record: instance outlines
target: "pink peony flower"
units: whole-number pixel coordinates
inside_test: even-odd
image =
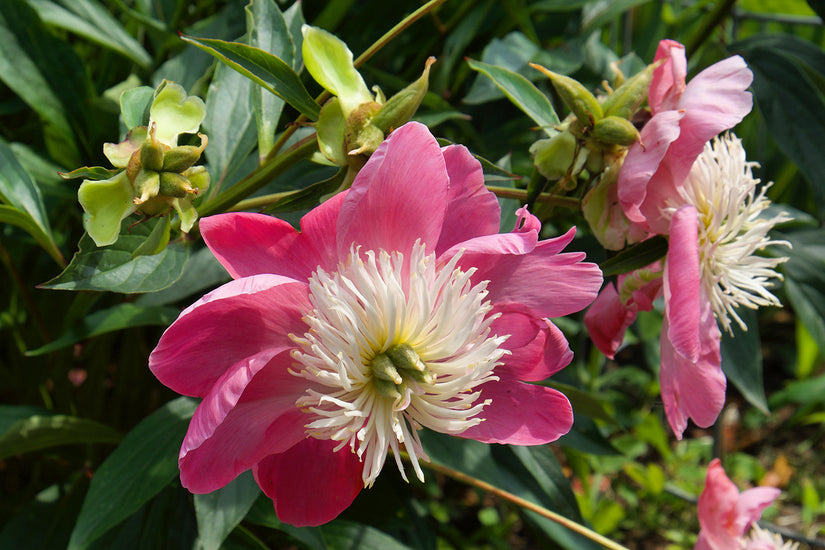
[[[642,129],[640,139],[629,150],[618,178],[618,196],[625,213],[630,220],[655,233],[669,234],[669,219],[663,216],[661,210],[668,199],[676,196],[691,167],[709,140],[739,123],[752,109],[752,96],[747,90],[754,76],[740,56],[733,56],[708,67],[686,84],[686,59],[683,45],[672,40],[662,40],[654,60],[663,62],[654,72],[648,95],[648,102],[653,116]]]
[[[751,488],[740,493],[734,483],[727,477],[719,459],[713,459],[708,468],[705,487],[698,501],[698,515],[701,528],[695,550],[736,550],[761,541],[762,537],[746,541],[745,534],[749,527],[757,521],[764,510],[776,499],[780,492],[778,488],[764,487]],[[761,546],[748,546],[755,549]]]
[[[391,450],[403,477],[400,452],[406,450],[418,479],[424,479],[418,460],[428,460],[416,435],[422,427],[480,441],[526,445],[551,442],[570,430],[573,418],[569,402],[559,391],[526,382],[543,380],[569,363],[573,355],[562,333],[547,319],[581,310],[593,300],[603,279],[596,265],[582,262],[584,253],[561,253],[575,232],[539,242],[540,221],[522,208],[515,231],[498,235],[500,212],[496,198],[485,189],[480,165],[463,146],[440,147],[425,126],[412,122],[396,130],[369,159],[348,191],[340,193],[302,217],[300,233],[282,220],[259,214],[226,214],[203,219],[200,228],[207,244],[234,279],[188,307],[164,334],[150,358],[150,368],[163,383],[179,393],[203,398],[191,422],[179,458],[182,484],[194,493],[209,493],[250,468],[263,491],[272,499],[280,520],[296,525],[318,525],[337,517],[364,487],[372,485]]]

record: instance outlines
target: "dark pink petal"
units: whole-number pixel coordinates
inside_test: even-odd
[[[280,350],[267,350],[233,365],[214,385],[211,391],[199,405],[191,421],[181,449],[179,461],[182,485],[194,493],[208,493],[224,486],[242,472],[249,469],[266,456],[286,450],[305,438],[306,414],[296,407],[295,403],[306,391],[307,381],[287,372],[292,363],[288,347]]]
[[[230,282],[209,294],[185,310],[165,332],[149,358],[149,368],[162,383],[180,394],[202,397],[208,393],[215,382],[229,367],[246,358],[265,350],[293,346],[288,334],[305,332],[305,325],[301,319],[308,306],[307,285],[278,275],[259,275]]]
[[[448,203],[440,236],[435,251],[438,255],[457,243],[476,237],[498,233],[500,221],[500,208],[496,196],[485,187],[481,165],[464,146],[452,145],[441,148],[450,182]]]
[[[258,484],[266,495],[273,500],[275,511],[281,521],[298,527],[320,525],[332,520],[351,504],[363,486],[362,477],[363,466],[356,455],[346,446],[338,451],[332,452],[338,442],[309,438],[284,452],[266,457],[253,468],[253,473]]]
[[[301,221],[302,233],[297,232],[288,222],[267,215],[251,213],[230,213],[203,218],[200,222],[200,229],[206,243],[234,279],[264,273],[274,273],[300,280],[307,280],[319,265],[326,269],[334,268],[338,259],[336,247],[333,239],[338,212],[346,194],[342,193],[323,203],[304,216]]]
[[[653,113],[676,108],[677,103],[685,88],[686,72],[687,62],[686,64],[685,47],[681,44],[673,40],[661,40],[658,46],[654,62],[663,62],[654,71],[648,95],[648,102]]]
[[[720,341],[721,337],[709,301],[703,297],[701,308],[700,324],[698,328],[700,349],[698,357],[695,361],[684,356],[676,349],[667,336],[671,322],[671,312],[666,308],[660,341],[661,351],[660,382],[662,398],[667,418],[676,436],[681,439],[690,417],[699,426],[705,428],[714,424],[724,405],[725,399],[726,380],[721,368]]]
[[[620,298],[612,282],[604,287],[585,314],[584,321],[590,337],[598,349],[606,356],[612,359],[624,340],[625,331],[635,320],[637,316],[637,311],[635,307],[628,307]]]
[[[666,336],[678,353],[690,361],[696,361],[700,353],[700,294],[701,284],[698,247],[698,221],[695,207],[688,205],[680,208],[674,213],[671,221],[669,247],[664,270],[664,288],[665,302],[671,324]]]
[[[458,262],[464,269],[479,268],[473,277],[474,281],[489,280],[489,297],[494,304],[512,302],[524,304],[542,317],[558,317],[582,310],[594,300],[602,283],[601,270],[594,264],[582,262],[585,253],[570,253],[558,254],[559,250],[572,240],[575,231],[573,229],[561,237],[539,242],[535,249],[528,254],[486,253],[467,251]]]
[[[457,435],[465,438],[477,440],[486,443],[496,443],[520,445],[537,445],[554,441],[569,431],[573,423],[573,413],[569,402],[563,394],[551,388],[530,384],[502,375],[500,381],[484,383],[481,387],[482,391],[480,399],[492,399],[491,403],[485,406],[481,414],[485,420]]]
[[[628,219],[649,230],[649,220],[641,208],[652,191],[650,183],[660,166],[671,145],[678,137],[680,133],[679,122],[685,113],[678,111],[664,111],[652,117],[642,129],[640,140],[632,145],[624,161],[618,177],[618,195],[620,203]],[[675,187],[671,184],[668,188],[667,193],[675,193]],[[660,217],[661,213],[651,214],[652,218]],[[666,185],[669,180],[663,178]]]
[[[343,256],[348,255],[351,244],[361,245],[367,250],[401,251],[405,256],[411,251],[416,240],[420,239],[430,251],[434,251],[442,229],[449,192],[449,181],[444,158],[437,142],[424,125],[411,122],[394,131],[378,148],[358,174],[341,208],[337,224],[338,252]]]

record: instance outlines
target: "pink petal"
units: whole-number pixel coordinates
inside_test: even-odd
[[[394,131],[379,147],[358,174],[342,206],[337,225],[339,254],[348,255],[351,244],[362,245],[365,250],[397,250],[407,255],[418,238],[431,250],[435,250],[442,229],[449,192],[449,182],[445,161],[437,142],[424,125],[411,122]]]
[[[582,310],[594,300],[602,282],[601,270],[594,264],[582,262],[584,253],[558,253],[572,238],[575,233],[572,229],[562,237],[539,242],[535,249],[527,254],[485,253],[467,251],[458,262],[465,270],[475,266],[478,270],[473,277],[474,281],[490,280],[489,297],[494,304],[513,302],[524,304],[542,317],[558,317]]]
[[[647,198],[648,194],[652,192],[650,181],[659,169],[671,145],[678,137],[680,133],[679,123],[685,112],[676,111],[664,111],[653,116],[642,129],[640,140],[632,145],[624,161],[618,177],[618,197],[626,216],[632,221],[648,229],[650,220],[641,209]],[[666,194],[675,194],[675,187],[671,184]],[[661,215],[657,212],[649,217],[655,219]],[[669,180],[663,178],[666,186]]]
[[[658,46],[654,62],[663,61],[663,64],[655,68],[648,95],[648,103],[654,114],[664,110],[674,109],[685,88],[686,72],[686,64],[685,47],[681,44],[673,40],[661,40]]]
[[[334,453],[333,451],[338,442],[309,438],[282,453],[268,456],[253,468],[253,473],[258,484],[267,496],[272,499],[278,519],[295,527],[320,525],[332,520],[351,504],[363,486],[361,475],[363,467],[358,458],[347,446]]]
[[[500,221],[500,208],[496,196],[485,187],[481,165],[464,146],[450,145],[441,149],[445,161],[450,183],[447,209],[438,243],[435,250],[438,255],[457,243],[476,237],[498,233]]]
[[[624,340],[624,336],[627,329],[636,319],[637,311],[635,307],[628,307],[620,298],[612,282],[604,287],[585,314],[584,321],[590,337],[598,349],[606,356],[612,359]]]
[[[482,385],[481,399],[492,399],[491,403],[485,406],[481,414],[485,420],[457,435],[465,438],[477,440],[486,443],[496,443],[522,445],[537,445],[554,441],[569,431],[573,423],[573,413],[569,402],[563,394],[551,388],[525,383],[506,376],[502,376],[498,382],[489,382]]]
[[[335,267],[337,260],[337,251],[331,238],[335,231],[337,215],[346,194],[339,194],[309,212],[301,221],[302,233],[297,232],[288,222],[267,215],[251,213],[230,213],[203,218],[200,222],[200,229],[206,243],[234,279],[264,273],[274,273],[300,280],[307,280],[319,265],[327,269]]]
[[[709,301],[703,297],[698,331],[700,351],[697,360],[693,361],[681,354],[667,337],[671,320],[667,304],[661,335],[661,358],[660,377],[661,393],[668,421],[677,437],[681,439],[683,433],[687,426],[687,418],[692,418],[697,425],[704,428],[714,424],[724,405],[726,380],[721,368],[720,335]]]
[[[307,381],[287,372],[292,363],[288,347],[280,350],[268,350],[233,365],[214,385],[212,389],[195,411],[181,449],[179,462],[182,484],[193,493],[208,493],[224,486],[242,472],[249,469],[266,456],[286,450],[305,438],[306,414],[296,407],[296,400],[305,393]]]
[[[308,306],[307,285],[276,275],[259,275],[230,282],[209,294],[185,310],[165,332],[149,358],[149,368],[162,383],[180,394],[202,397],[208,393],[215,382],[230,366],[261,351],[293,346],[288,334],[305,332],[305,325],[301,319]]]
[[[742,537],[742,532],[737,532],[733,525],[736,518],[736,507],[739,497],[738,489],[727,477],[718,458],[714,459],[708,467],[705,487],[699,499],[697,509],[699,521],[701,528],[697,549],[718,550],[726,550],[738,548]]]
[[[748,527],[759,520],[765,508],[771,505],[781,492],[780,489],[772,487],[756,487],[745,490],[740,495],[736,507],[737,522],[736,523],[738,529],[744,534]]]
[[[547,319],[541,319],[532,311],[521,304],[498,304],[493,312],[503,314],[492,323],[492,333],[499,335],[510,335],[502,346],[512,352],[503,358],[503,365],[496,367],[496,373],[507,377],[525,381],[539,381],[544,380],[570,363],[574,356],[563,333]]]
[[[666,337],[678,353],[690,361],[697,361],[700,353],[700,293],[701,285],[698,250],[698,221],[695,207],[688,205],[680,208],[674,213],[671,221],[669,247],[664,270],[664,290],[666,306],[671,323]]]

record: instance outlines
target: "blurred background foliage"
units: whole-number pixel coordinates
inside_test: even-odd
[[[122,90],[172,79],[207,101],[208,164],[215,192],[229,188],[258,166],[252,83],[178,35],[242,41],[249,31],[245,0],[2,0],[0,8],[0,225],[0,548],[479,548],[594,548],[598,546],[537,515],[437,471],[428,471],[428,482],[405,484],[391,468],[338,519],[323,527],[299,529],[280,523],[248,474],[213,495],[193,497],[177,481],[177,452],[195,402],[171,394],[149,372],[146,357],[182,307],[229,278],[195,237],[135,262],[128,242],[121,249],[76,267],[68,285],[55,281],[83,235],[76,180],[64,180],[57,174],[81,166],[106,165],[101,144],[123,136],[118,96]],[[764,517],[775,526],[813,546],[825,536],[825,477],[822,462],[825,421],[825,157],[822,153],[825,118],[824,2],[814,0],[668,1],[632,0],[448,0],[389,42],[360,68],[369,86],[378,85],[388,96],[418,77],[428,56],[436,56],[428,92],[416,117],[448,141],[461,143],[503,170],[487,170],[490,185],[524,187],[533,168],[528,149],[543,133],[486,75],[472,69],[467,59],[505,68],[530,80],[564,112],[545,79],[527,65],[531,61],[576,78],[594,91],[615,78],[614,66],[630,75],[652,61],[659,39],[672,38],[687,44],[690,75],[729,54],[742,54],[754,72],[755,110],[737,129],[763,181],[775,181],[768,196],[796,218],[775,233],[794,243],[778,294],[786,308],[761,311],[747,319],[750,330],[723,344],[723,365],[730,380],[726,408],[714,429],[691,431],[677,442],[665,427],[657,382],[660,312],[643,313],[615,361],[607,361],[589,342],[579,316],[558,320],[576,352],[574,363],[551,381],[569,395],[577,415],[574,431],[550,448],[507,448],[425,434],[424,443],[435,464],[460,471],[574,519],[631,548],[689,548],[698,530],[695,505],[711,455],[724,455],[727,471],[740,487],[765,483],[783,488],[783,497]],[[284,2],[256,0],[258,9],[282,11],[296,41],[302,20],[334,32],[358,55],[421,4],[409,1],[351,0]],[[599,263],[606,258],[577,211],[544,205],[538,211],[548,235],[579,225],[575,247]],[[299,190],[332,176],[334,169],[305,162],[269,182],[260,194]],[[280,135],[299,114],[287,104],[274,128]],[[154,221],[134,226],[131,236],[146,238]],[[322,90],[302,72],[308,91],[315,96]],[[506,213],[518,205],[513,199],[501,199]],[[294,223],[302,211],[278,213]]]

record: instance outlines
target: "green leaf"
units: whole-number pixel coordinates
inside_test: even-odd
[[[84,234],[79,243],[79,250],[72,259],[68,267],[57,277],[38,286],[42,288],[65,290],[92,290],[128,293],[153,292],[168,287],[180,277],[190,252],[190,247],[178,242],[172,244],[156,255],[132,257],[133,252],[147,239],[157,221],[144,222],[129,229],[130,218],[126,218],[121,227],[121,233],[115,244],[98,248],[89,236]]]
[[[199,536],[199,548],[205,550],[219,550],[223,542],[235,527],[241,522],[253,505],[261,492],[250,471],[246,471],[224,487],[212,493],[195,495],[194,500]]]
[[[186,262],[182,275],[173,285],[161,291],[143,294],[134,302],[140,306],[159,306],[174,303],[195,294],[201,294],[206,290],[231,280],[230,276],[208,248],[204,247],[192,254]]]
[[[321,108],[309,94],[292,67],[279,58],[263,50],[249,46],[245,44],[214,39],[199,38],[183,35],[182,39],[195,45],[228,65],[232,68],[284,100],[311,120],[316,120]]]
[[[105,425],[92,420],[63,415],[36,415],[19,420],[10,426],[0,437],[0,460],[13,456],[30,452],[62,445],[84,443],[116,443],[120,441],[122,436],[118,431]]]
[[[0,201],[10,206],[0,208],[0,221],[16,225],[31,234],[38,242],[59,264],[64,265],[64,260],[53,239],[39,188],[32,180],[17,160],[15,154],[5,141],[0,138]]]
[[[269,213],[278,212],[291,212],[313,207],[319,202],[320,198],[338,189],[343,182],[347,173],[347,168],[342,168],[331,177],[325,180],[310,185],[306,188],[294,191],[284,192],[281,197],[275,200],[266,207],[264,211]]]
[[[821,177],[825,170],[825,157],[821,152],[820,141],[825,129],[825,95],[816,81],[825,78],[825,53],[817,46],[794,36],[770,34],[761,34],[731,45],[731,49],[744,57],[754,74],[753,87],[757,103],[767,125],[767,133],[774,138],[780,148],[801,170],[810,184],[821,210],[825,207],[825,180]]]
[[[170,238],[171,224],[171,216],[162,216],[157,222],[147,238],[136,248],[132,254],[132,259],[141,256],[149,256],[157,254],[163,251],[168,244]]]
[[[511,101],[534,121],[550,138],[558,132],[554,128],[560,121],[549,99],[542,93],[526,78],[504,68],[468,59],[468,64],[472,69],[489,77],[496,85]]]
[[[425,430],[420,435],[425,449],[432,461],[459,471],[561,514],[577,522],[582,522],[576,501],[567,479],[547,446],[526,447],[489,445],[472,440],[458,438]],[[527,516],[562,547],[573,550],[596,549],[601,547],[590,540],[577,535],[558,524],[531,512],[526,512]]]
[[[246,8],[249,45],[263,50],[281,59],[288,65],[294,68],[295,47],[285,18],[274,0],[253,0]],[[273,146],[276,127],[285,102],[276,96],[264,92],[263,88],[255,87],[251,92],[258,134],[258,144],[259,158],[264,159]],[[301,4],[296,4],[298,11]]]
[[[81,0],[61,1],[67,6],[68,10],[49,0],[28,0],[30,5],[34,8],[44,23],[73,33],[120,54],[134,62],[142,68],[149,69],[152,62],[151,57],[143,48],[104,7],[94,0]]]
[[[79,156],[74,129],[85,135],[89,120],[86,110],[91,101],[93,90],[84,65],[69,45],[52,34],[25,0],[3,0],[0,4],[0,79],[15,93],[42,117],[49,137],[56,140],[51,148],[52,156],[62,164],[68,166],[77,165]]]
[[[86,317],[77,325],[72,327],[58,338],[42,347],[26,352],[26,356],[35,356],[42,355],[73,344],[82,340],[106,333],[138,326],[158,325],[167,326],[171,324],[179,314],[179,309],[171,307],[143,307],[130,303],[124,303],[104,310],[96,312]]]
[[[126,128],[131,129],[140,126],[147,126],[149,121],[149,113],[152,101],[154,98],[154,89],[148,86],[140,86],[123,92],[120,97],[121,113]]]
[[[49,411],[40,407],[21,405],[0,405],[0,438],[9,430],[9,428],[17,422],[33,416],[40,416],[54,414]]]
[[[585,5],[582,14],[582,25],[581,34],[585,34],[591,30],[597,29],[617,18],[623,13],[636,6],[651,0],[615,0],[610,2],[592,2]]]
[[[668,248],[668,243],[667,239],[661,236],[656,236],[641,242],[620,252],[606,261],[602,262],[599,266],[603,273],[604,278],[625,273],[642,268],[665,256]]]
[[[69,543],[69,550],[81,550],[87,547],[95,540],[138,510],[172,481],[178,474],[177,460],[180,447],[190,419],[196,407],[196,401],[187,397],[180,397],[163,406],[142,421],[124,437],[121,443],[101,465],[93,477]]]
[[[563,393],[570,401],[574,411],[578,414],[584,414],[594,419],[598,419],[611,424],[616,424],[615,420],[606,410],[603,404],[603,400],[596,395],[567,384],[563,384],[551,380],[543,382],[538,382],[537,385],[553,388]]]
[[[67,179],[83,178],[95,181],[108,179],[112,177],[122,170],[121,168],[108,169],[100,166],[85,166],[68,172],[61,172],[59,173],[62,178]]]
[[[256,525],[260,525],[286,533],[304,545],[304,546],[313,550],[328,550],[320,527],[295,527],[291,525],[283,523],[278,519],[271,499],[261,494],[253,505],[246,517],[245,521]],[[341,520],[334,520],[333,522]]]
[[[798,318],[805,326],[821,350],[825,350],[825,229],[799,231],[778,236],[791,242],[793,248],[789,250],[782,249],[780,254],[789,256],[789,261],[784,264],[785,280],[785,291]]]
[[[748,327],[747,331],[742,330],[736,322],[731,324],[733,335],[723,331],[721,345],[721,366],[726,376],[739,390],[748,401],[765,414],[769,414],[764,388],[763,377],[762,359],[757,318],[756,313],[751,309],[739,308],[738,314],[742,317]]]

